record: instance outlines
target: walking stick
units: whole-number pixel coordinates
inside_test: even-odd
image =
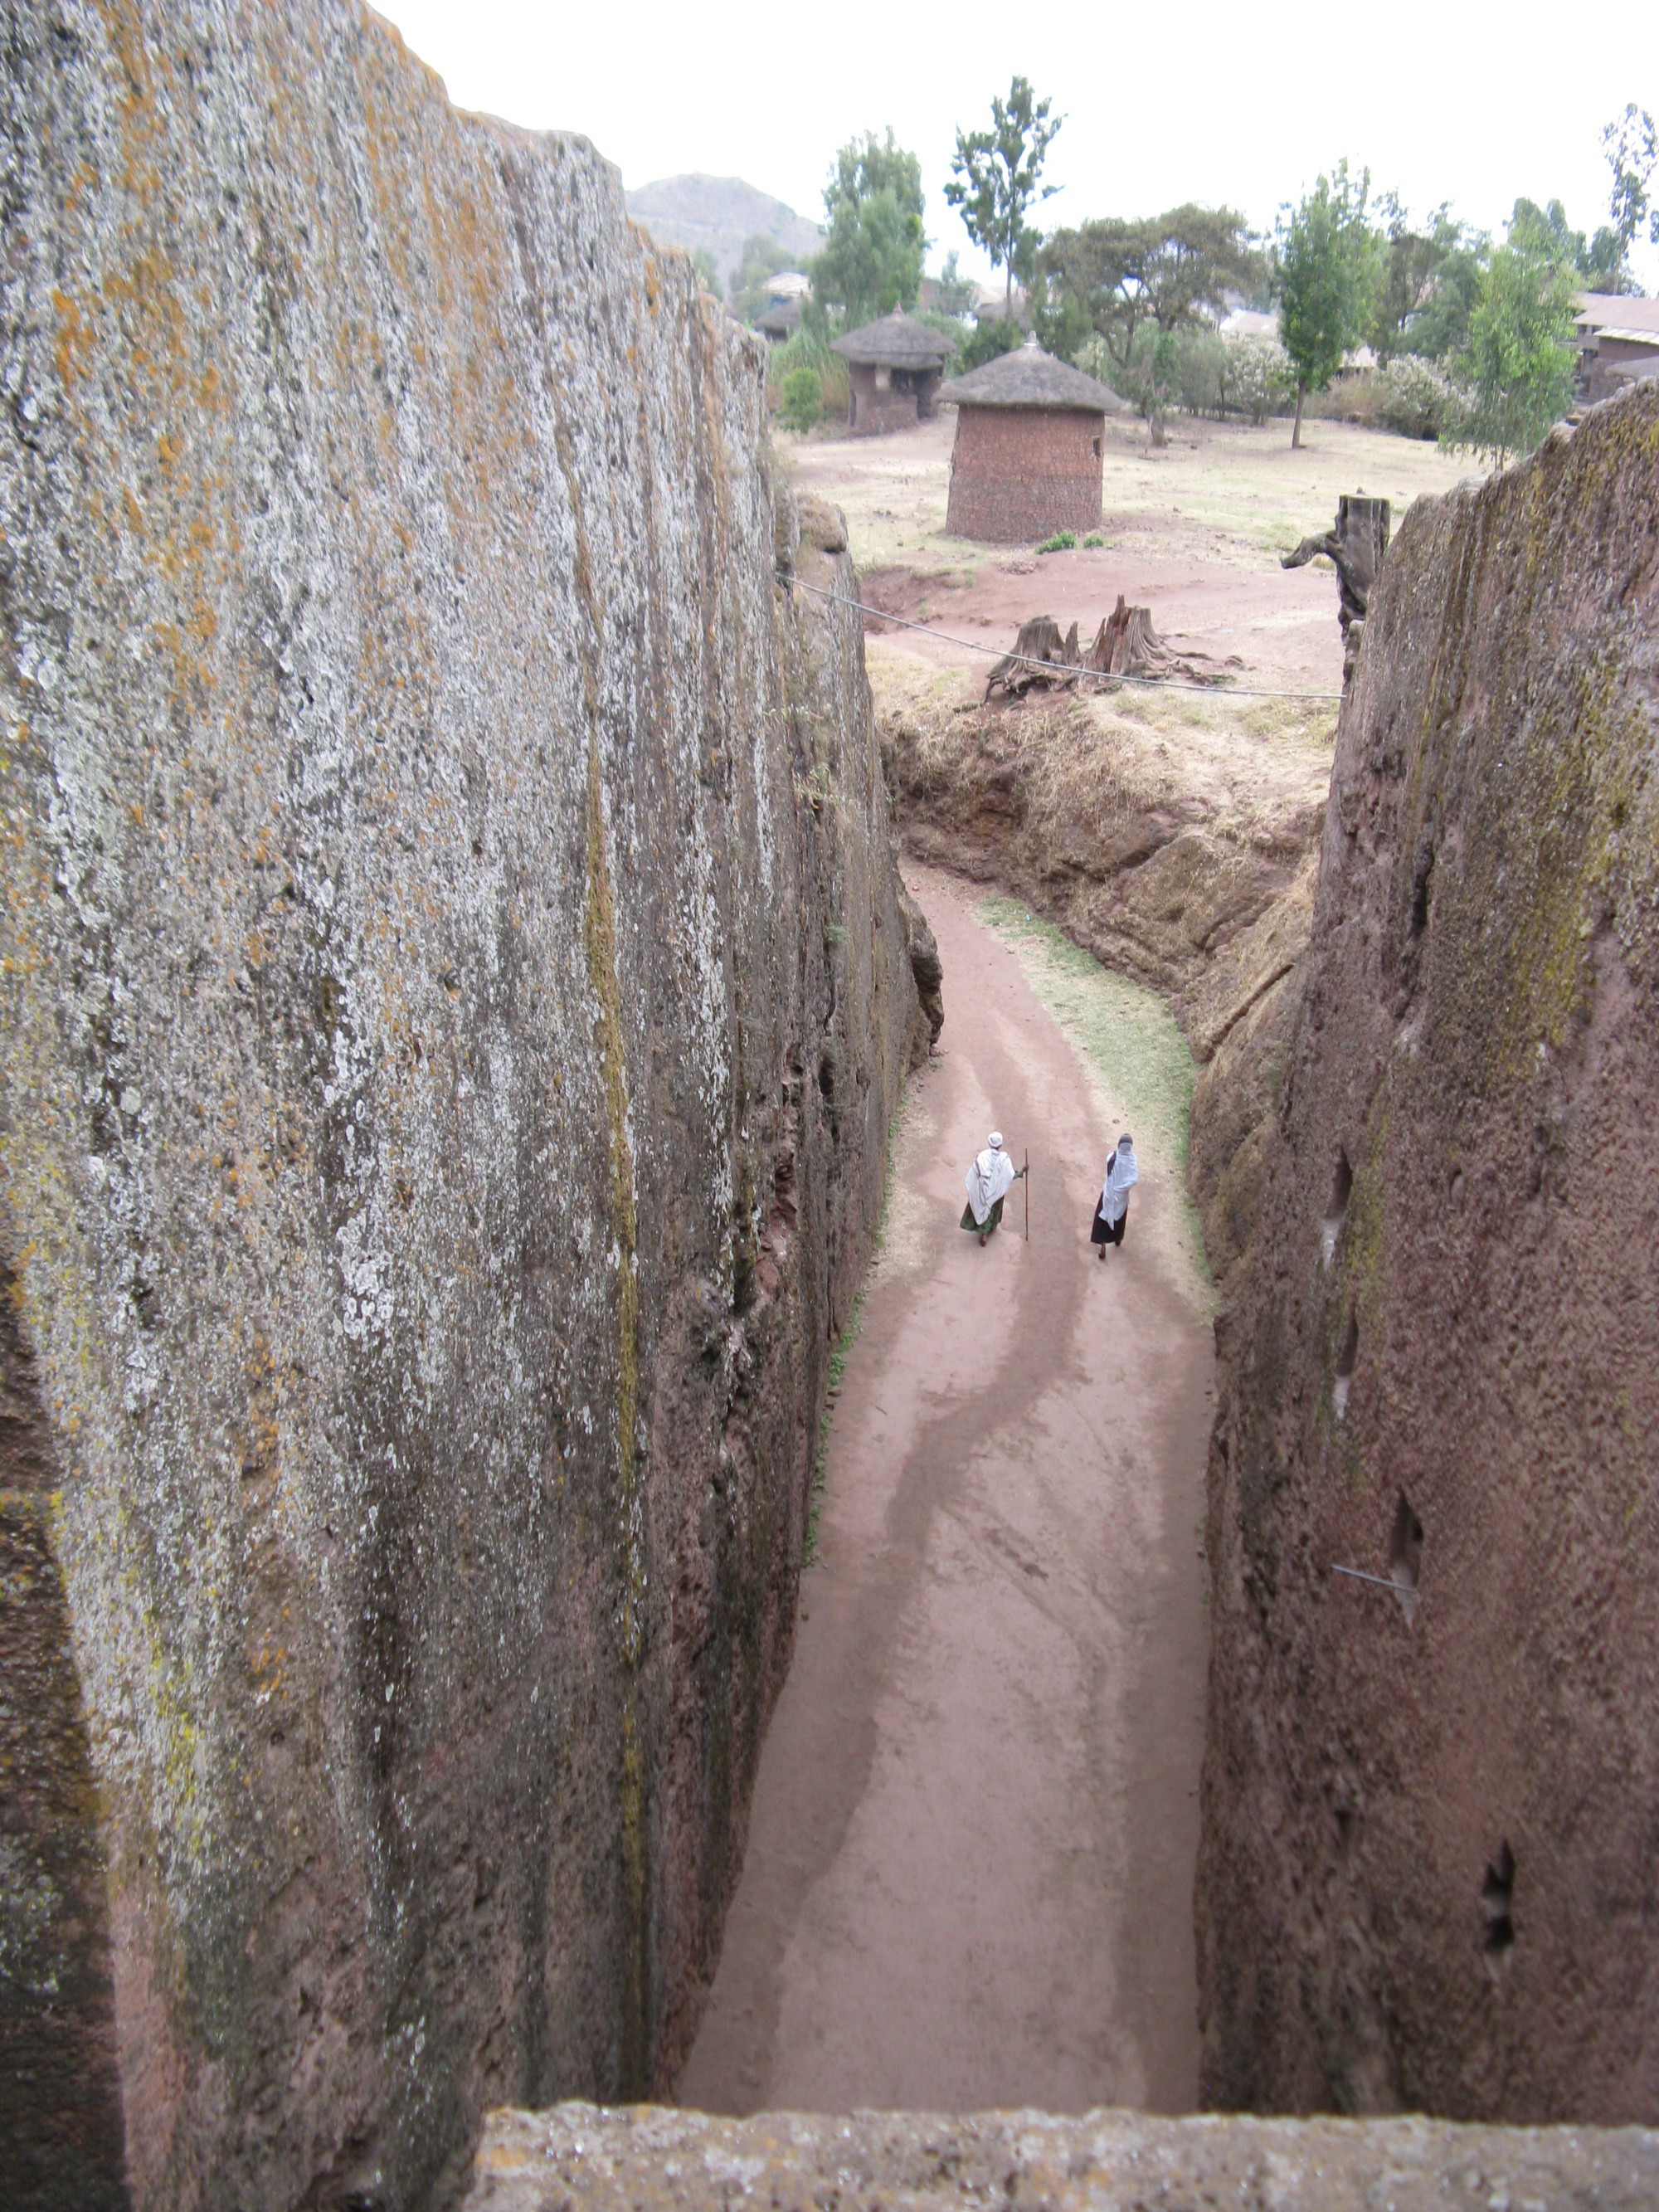
[[[1024,1240],[1029,1243],[1030,1226],[1029,1148],[1024,1152],[1024,1170],[1023,1178],[1025,1186],[1024,1197]]]

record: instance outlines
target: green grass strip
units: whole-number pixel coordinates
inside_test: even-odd
[[[992,895],[981,902],[979,916],[1015,953],[1037,999],[1054,1017],[1078,1053],[1120,1106],[1140,1158],[1168,1168],[1176,1195],[1189,1257],[1202,1285],[1212,1287],[1200,1222],[1187,1187],[1188,1136],[1195,1065],[1183,1032],[1161,995],[1107,969],[1059,930],[1010,898]]]

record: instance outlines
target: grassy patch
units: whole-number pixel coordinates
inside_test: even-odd
[[[1059,1022],[1079,1054],[1120,1106],[1140,1158],[1169,1167],[1191,1260],[1203,1283],[1211,1284],[1200,1224],[1187,1186],[1188,1133],[1195,1065],[1185,1038],[1169,1006],[1157,993],[1109,971],[1058,929],[1007,897],[994,896],[982,902],[980,916],[1015,952],[1036,996]]]

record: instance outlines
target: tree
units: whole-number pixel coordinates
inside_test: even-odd
[[[992,129],[965,134],[958,128],[950,179],[944,188],[946,201],[959,210],[969,234],[1006,273],[1004,319],[1012,319],[1012,289],[1015,276],[1030,276],[1041,237],[1026,219],[1030,206],[1051,196],[1058,187],[1039,184],[1046,154],[1064,118],[1049,119],[1050,100],[1036,99],[1028,79],[1013,76],[1007,100],[992,97]]]
[[[1442,264],[1461,242],[1462,230],[1444,204],[1430,213],[1425,229],[1415,229],[1397,196],[1389,192],[1378,203],[1384,229],[1376,242],[1373,283],[1369,293],[1364,337],[1384,369],[1397,354],[1409,349],[1410,326],[1434,294]]]
[[[769,279],[792,266],[790,255],[770,234],[753,234],[745,240],[739,262],[730,280],[728,295],[734,313],[741,320],[750,324],[767,307]]]
[[[1188,204],[1155,217],[1138,220],[1097,219],[1056,233],[1042,250],[1042,268],[1051,296],[1079,310],[1103,340],[1113,369],[1114,386],[1143,406],[1154,442],[1163,442],[1163,412],[1176,356],[1171,341],[1176,332],[1221,319],[1228,296],[1260,279],[1261,264],[1239,212],[1228,209],[1211,210]]]
[[[1579,276],[1550,225],[1538,222],[1535,206],[1518,201],[1505,245],[1493,252],[1482,276],[1471,314],[1468,345],[1456,364],[1462,401],[1443,434],[1447,442],[1486,452],[1501,465],[1511,456],[1530,451],[1571,404],[1575,362],[1571,348]]]
[[[946,257],[934,282],[935,305],[938,312],[947,316],[961,316],[973,307],[978,296],[978,288],[972,279],[962,277],[959,270],[957,249],[953,248]]]
[[[1659,246],[1659,206],[1650,204],[1650,187],[1656,167],[1659,167],[1659,137],[1651,114],[1632,103],[1602,131],[1601,143],[1614,179],[1609,203],[1613,233],[1617,240],[1621,270],[1645,222],[1650,242]]]
[[[896,146],[890,126],[884,143],[870,132],[841,148],[824,195],[829,234],[824,251],[811,264],[814,296],[826,310],[838,311],[842,328],[854,328],[896,307],[914,308],[920,291],[927,240],[924,234],[924,204],[918,156]]]
[[[1511,244],[1516,227],[1523,228],[1534,241],[1537,253],[1571,269],[1591,289],[1619,291],[1623,284],[1623,250],[1615,230],[1604,225],[1588,243],[1584,232],[1571,229],[1560,199],[1553,199],[1544,207],[1522,198],[1516,202],[1511,221]]]
[[[1360,337],[1365,319],[1367,282],[1372,254],[1371,236],[1365,218],[1370,172],[1352,177],[1345,157],[1330,178],[1320,175],[1316,187],[1294,210],[1281,210],[1277,253],[1280,301],[1279,337],[1297,378],[1292,448],[1298,447],[1306,394],[1324,391]]]
[[[1486,235],[1449,222],[1449,237],[1435,265],[1426,299],[1407,319],[1403,352],[1439,362],[1462,352],[1467,347],[1470,316],[1489,252],[1489,241]]]

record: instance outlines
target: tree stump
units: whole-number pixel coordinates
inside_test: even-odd
[[[1322,553],[1331,560],[1338,571],[1340,592],[1339,619],[1346,643],[1351,625],[1364,623],[1369,596],[1390,539],[1391,507],[1387,500],[1358,495],[1340,496],[1334,529],[1319,537],[1304,538],[1293,551],[1281,557],[1281,568],[1302,567]]]

